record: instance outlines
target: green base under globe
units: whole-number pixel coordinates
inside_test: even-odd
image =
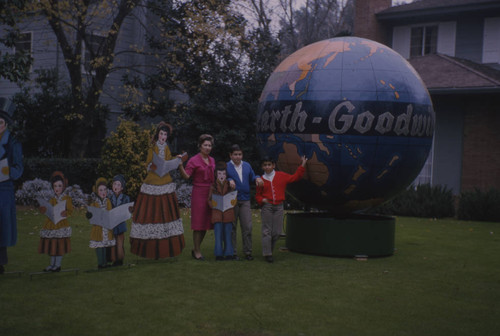
[[[286,217],[286,245],[289,250],[302,253],[332,256],[349,257],[380,257],[393,255],[394,251],[395,231],[395,221],[393,217],[370,215],[362,215],[352,214],[347,217],[335,218],[329,213],[288,213]]]

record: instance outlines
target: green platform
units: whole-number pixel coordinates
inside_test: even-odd
[[[351,257],[376,257],[389,256],[394,253],[395,231],[395,218],[386,216],[353,214],[346,217],[333,217],[328,213],[318,213],[308,212],[306,213],[287,213],[285,227],[286,237],[286,244],[288,249],[295,252],[332,256]]]

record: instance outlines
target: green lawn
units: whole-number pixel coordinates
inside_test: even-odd
[[[17,246],[9,249],[9,264],[6,271],[23,271],[23,275],[6,274],[0,278],[0,335],[242,335],[482,335],[500,335],[500,223],[468,222],[453,220],[435,220],[401,217],[396,220],[396,251],[393,256],[360,261],[349,258],[336,258],[275,251],[275,264],[267,264],[260,256],[260,222],[257,210],[254,219],[254,261],[216,262],[213,256],[213,232],[208,233],[203,246],[206,263],[191,259],[192,236],[189,227],[189,212],[184,212],[186,247],[182,255],[171,260],[150,261],[138,259],[127,251],[126,260],[132,266],[92,272],[97,263],[94,251],[88,247],[90,226],[81,212],[72,217],[72,252],[63,258],[63,269],[80,268],[80,273],[66,272],[29,277],[31,272],[41,271],[48,264],[49,256],[37,254],[38,234],[43,218],[33,210],[21,208],[18,212],[19,237]],[[277,246],[284,246],[284,239]]]

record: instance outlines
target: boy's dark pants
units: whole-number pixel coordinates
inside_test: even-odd
[[[278,241],[282,232],[283,220],[284,212],[283,203],[276,205],[265,203],[262,207],[261,211],[262,231],[262,244],[263,256],[271,256],[276,242]]]

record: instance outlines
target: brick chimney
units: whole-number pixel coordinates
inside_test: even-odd
[[[354,36],[370,39],[387,45],[387,34],[382,24],[377,21],[375,15],[376,13],[388,8],[391,7],[392,0],[355,0]]]

